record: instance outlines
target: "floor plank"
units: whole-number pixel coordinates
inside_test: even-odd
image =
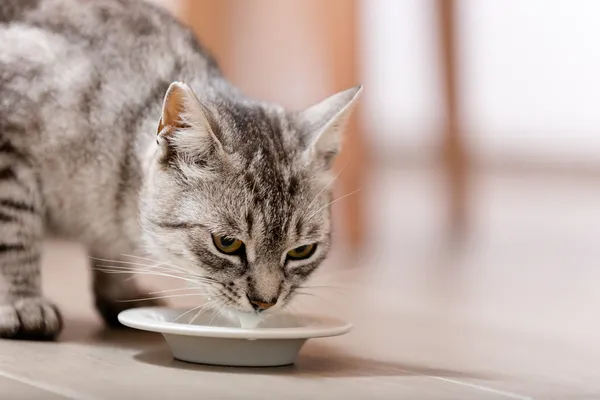
[[[0,393],[3,399],[20,400],[42,399],[55,400],[62,400],[71,398],[69,392],[65,393],[64,394],[60,388],[49,387],[45,388],[43,384],[39,384],[35,382],[29,382],[25,381],[20,377],[15,377],[17,380],[12,377],[3,376],[2,372],[0,372]],[[56,389],[59,393],[55,393]]]

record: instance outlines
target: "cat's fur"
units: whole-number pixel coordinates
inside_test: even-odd
[[[327,255],[330,238],[330,171],[333,158],[339,149],[342,126],[360,91],[359,87],[340,93],[304,111],[294,112],[246,98],[223,78],[214,60],[200,47],[192,33],[159,8],[136,0],[1,0],[0,5],[0,338],[55,338],[62,326],[59,310],[40,293],[40,261],[41,241],[47,232],[81,241],[95,258],[116,259],[145,249],[152,257],[186,271],[214,297],[217,305],[244,312],[254,312],[248,298],[277,303],[269,312],[280,309]],[[95,272],[94,289],[97,306],[106,321],[114,323],[119,310],[140,304],[116,302],[141,295],[135,285],[117,275]],[[210,234],[231,236],[243,240],[247,249],[243,257],[222,255],[214,246]],[[296,246],[319,242],[316,254],[307,261],[286,261],[285,253]]]

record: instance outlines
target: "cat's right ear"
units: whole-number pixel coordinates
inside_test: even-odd
[[[191,88],[183,82],[173,82],[169,87],[164,98],[160,121],[158,125],[157,142],[163,150],[166,161],[172,161],[173,156],[179,161],[196,163],[216,151],[223,152],[221,143],[215,135],[211,123],[212,119],[209,111],[199,100]]]
[[[340,92],[303,111],[299,115],[301,123],[304,128],[304,140],[306,148],[305,154],[309,160],[324,169],[330,170],[334,159],[340,151],[341,147],[343,134],[346,122],[351,114],[362,90],[362,86],[359,85],[350,89]]]

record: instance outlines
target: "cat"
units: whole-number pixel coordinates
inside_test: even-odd
[[[53,340],[60,334],[63,324],[59,309],[40,291],[40,260],[42,240],[49,234],[77,240],[87,247],[91,258],[125,261],[124,254],[145,254],[163,263],[155,272],[173,268],[210,295],[216,307],[259,317],[280,311],[293,298],[295,290],[317,269],[329,252],[331,231],[330,210],[333,162],[340,149],[345,125],[363,87],[347,89],[299,112],[248,98],[225,79],[212,56],[201,46],[191,31],[159,7],[139,0],[1,0],[0,5],[0,281],[0,338]],[[119,311],[145,303],[122,301],[144,296],[133,281],[94,269],[93,286],[96,307],[107,324],[116,326]]]

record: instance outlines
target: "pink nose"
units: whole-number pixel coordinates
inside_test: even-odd
[[[275,302],[267,303],[265,302],[249,299],[251,304],[254,309],[255,310],[260,312],[268,309],[272,307],[277,303]]]

